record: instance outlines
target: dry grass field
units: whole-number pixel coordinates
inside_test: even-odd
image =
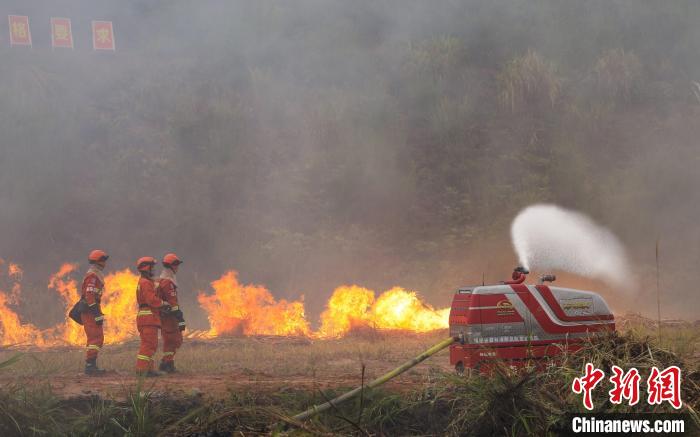
[[[178,373],[146,380],[153,389],[164,392],[197,393],[210,397],[221,397],[231,388],[275,391],[281,388],[306,389],[312,391],[322,388],[357,385],[361,383],[363,364],[366,378],[373,378],[388,371],[448,336],[445,331],[422,335],[399,333],[366,333],[335,340],[309,340],[304,338],[264,337],[221,338],[213,340],[186,340],[176,357]],[[124,398],[126,388],[136,383],[133,369],[138,345],[137,340],[121,344],[104,346],[98,363],[109,372],[102,378],[82,376],[83,350],[75,348],[23,349],[21,363],[7,368],[0,375],[0,381],[21,381],[25,384],[41,384],[48,382],[57,396],[64,398],[77,396],[96,395]],[[435,371],[450,371],[446,350],[439,355],[392,381],[391,386],[398,389],[422,383]],[[8,358],[19,351],[8,350],[0,352],[0,361]]]
[[[663,327],[660,338],[646,320],[624,322],[624,333],[568,358],[563,365],[545,372],[527,371],[513,372],[506,368],[491,376],[458,377],[453,373],[445,350],[382,387],[304,424],[294,423],[288,417],[384,373],[446,337],[446,332],[423,334],[361,332],[336,340],[311,340],[300,338],[268,337],[225,338],[186,341],[177,357],[178,373],[139,381],[132,372],[137,346],[136,342],[105,346],[101,355],[101,365],[110,371],[102,378],[89,378],[82,375],[82,349],[8,349],[0,351],[0,361],[16,360],[0,369],[0,430],[3,435],[262,435],[278,432],[303,435],[445,435],[504,433],[513,434],[556,434],[559,421],[566,412],[582,411],[579,397],[570,392],[571,379],[579,374],[583,361],[591,361],[603,368],[612,364],[638,367],[642,373],[651,366],[681,365],[683,372],[684,411],[697,419],[700,377],[697,372],[700,328],[689,324]],[[602,391],[597,400],[601,411],[626,411],[606,403]],[[652,411],[668,411],[662,405]]]

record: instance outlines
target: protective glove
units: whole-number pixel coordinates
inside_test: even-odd
[[[180,331],[184,331],[186,328],[186,324],[184,320],[184,319],[180,321],[179,320],[178,326]]]

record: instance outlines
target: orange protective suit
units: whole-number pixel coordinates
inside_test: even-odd
[[[93,360],[97,358],[99,351],[103,345],[104,341],[104,337],[102,324],[104,319],[100,306],[101,297],[104,290],[104,278],[102,272],[92,265],[84,277],[81,290],[81,297],[88,305],[87,310],[81,313],[81,320],[87,337],[86,348],[86,360]]]
[[[161,315],[161,332],[163,340],[163,362],[173,362],[176,351],[182,345],[183,339],[182,334],[185,324],[182,312],[179,307],[177,295],[177,283],[174,272],[166,267],[161,274],[157,289],[158,296],[171,305],[172,312],[166,315]]]
[[[157,295],[154,283],[149,277],[141,276],[136,290],[139,309],[137,316],[137,327],[141,341],[136,363],[137,372],[146,372],[153,369],[153,357],[157,351],[158,339],[158,331],[161,325],[160,316],[160,309],[164,303]]]

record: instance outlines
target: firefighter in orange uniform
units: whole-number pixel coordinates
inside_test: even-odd
[[[175,367],[174,356],[177,350],[182,344],[183,339],[182,334],[186,326],[183,313],[180,308],[178,303],[177,292],[178,287],[176,277],[179,266],[182,262],[175,253],[169,253],[164,256],[162,263],[164,268],[161,273],[157,289],[159,297],[171,306],[171,312],[161,316],[161,332],[163,340],[163,354],[159,369],[161,371],[171,373],[176,371]]]
[[[170,313],[170,305],[158,297],[153,279],[153,269],[157,261],[151,257],[142,257],[137,262],[137,268],[141,276],[136,291],[139,308],[137,316],[137,327],[140,337],[140,348],[137,356],[136,367],[137,374],[144,376],[156,376],[160,375],[153,368],[153,357],[156,352],[158,343],[158,331],[161,325],[160,313]]]
[[[105,267],[108,256],[103,250],[93,250],[89,255],[88,259],[90,266],[83,280],[81,290],[81,299],[82,309],[80,316],[87,338],[85,374],[91,376],[98,376],[104,374],[104,370],[98,368],[96,363],[99,351],[103,345],[104,341],[103,327],[104,317],[102,313],[100,304],[102,295],[104,290],[104,276],[102,271]]]

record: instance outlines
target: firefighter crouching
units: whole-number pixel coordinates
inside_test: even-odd
[[[179,266],[182,262],[175,253],[169,253],[164,256],[162,263],[164,268],[161,273],[157,289],[158,295],[162,300],[167,302],[171,307],[171,312],[167,313],[161,314],[161,331],[163,342],[163,354],[159,369],[161,371],[171,373],[176,371],[175,366],[174,357],[177,350],[182,344],[183,339],[182,334],[186,327],[184,317],[178,303],[177,292],[178,287],[176,277]]]
[[[143,376],[156,376],[160,375],[153,368],[153,357],[156,353],[158,342],[158,331],[161,325],[160,313],[169,313],[170,305],[158,297],[153,279],[153,269],[156,263],[155,259],[151,257],[142,257],[137,262],[137,269],[141,275],[136,291],[139,308],[137,315],[137,327],[140,337],[140,346],[136,362],[136,373]]]
[[[108,256],[103,250],[93,250],[88,257],[90,266],[83,280],[81,290],[81,298],[71,311],[70,317],[83,325],[87,337],[86,346],[86,355],[85,374],[91,376],[98,376],[104,374],[104,370],[98,368],[97,363],[98,354],[104,342],[103,325],[104,317],[101,311],[100,303],[104,288],[104,276],[102,271],[105,267]]]

